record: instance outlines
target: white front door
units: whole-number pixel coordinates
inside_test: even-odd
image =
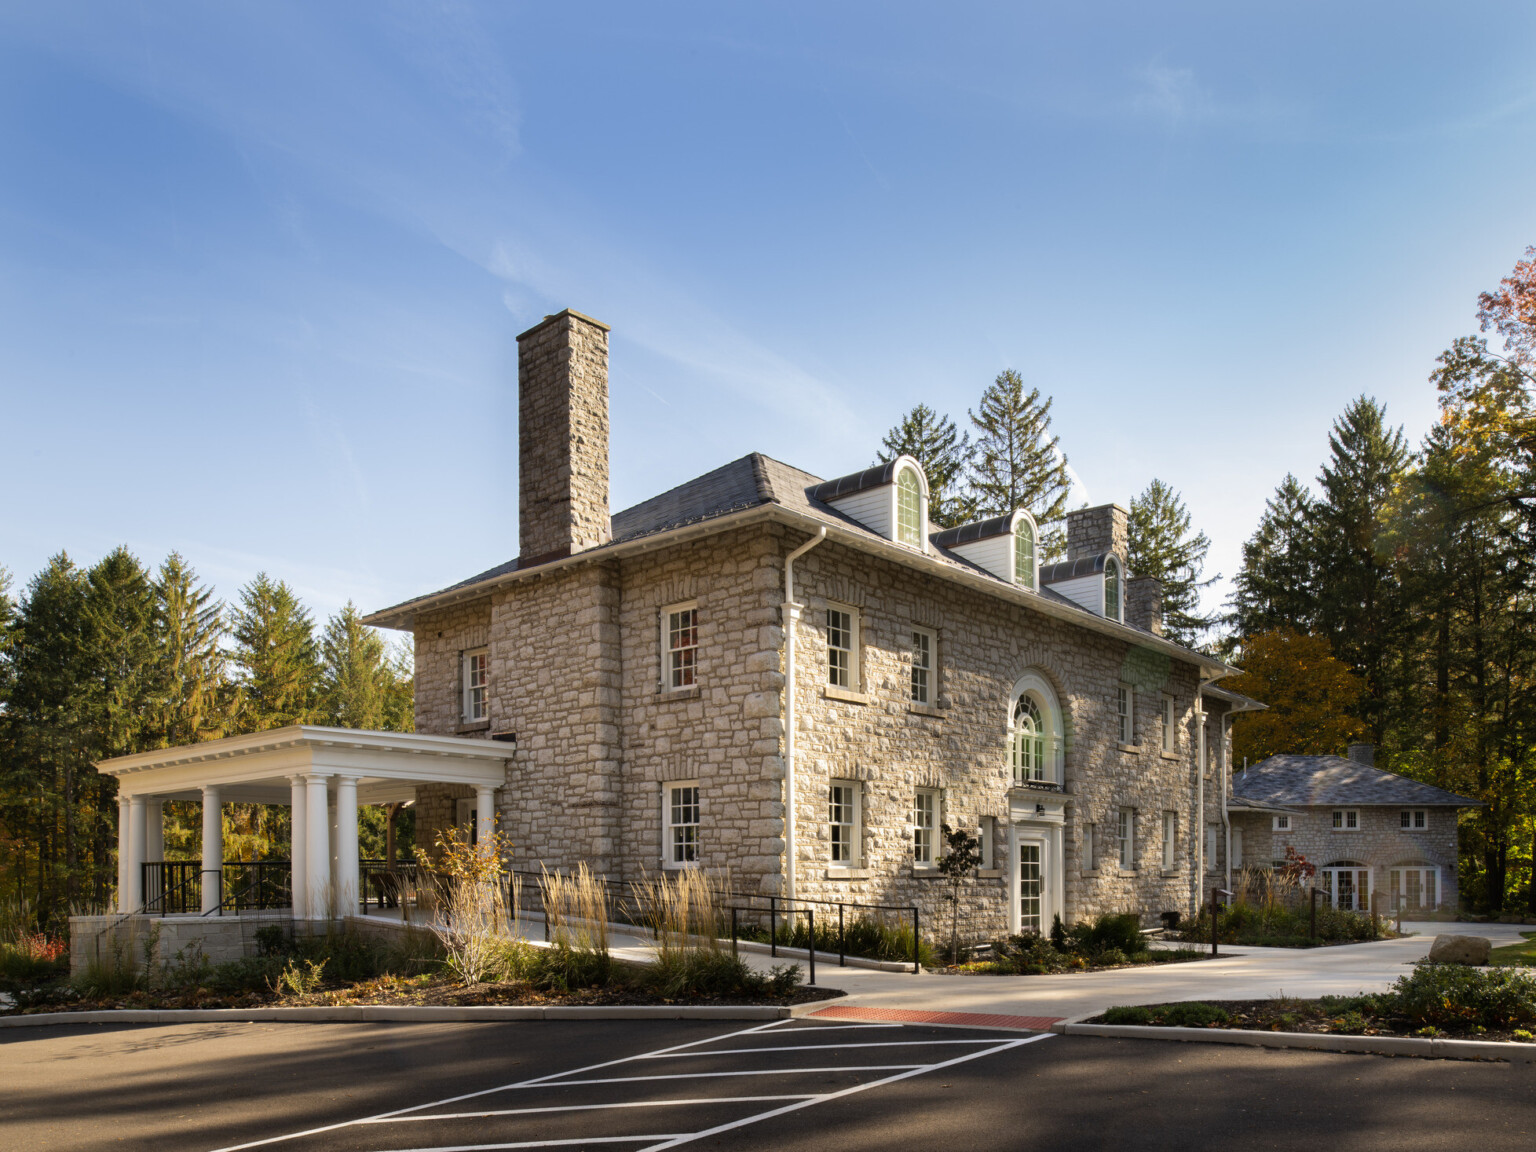
[[[1047,933],[1051,926],[1052,910],[1049,843],[1046,838],[1025,837],[1019,838],[1016,865],[1016,894],[1020,933]]]

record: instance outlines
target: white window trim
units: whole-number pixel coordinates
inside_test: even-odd
[[[1220,871],[1219,863],[1220,835],[1220,825],[1216,823],[1207,823],[1205,835],[1206,839],[1205,868],[1208,873],[1216,873]]]
[[[1115,712],[1117,727],[1117,741],[1123,747],[1132,747],[1136,746],[1135,711],[1135,688],[1130,682],[1120,682],[1117,686],[1115,701]],[[1120,707],[1122,699],[1124,703],[1124,712]]]
[[[1162,830],[1163,837],[1162,852],[1162,867],[1166,872],[1177,868],[1177,811],[1168,810],[1164,812]]]
[[[658,620],[659,640],[660,689],[661,693],[690,692],[699,686],[699,654],[701,650],[698,633],[698,600],[693,600],[665,606],[660,611]],[[694,621],[695,643],[692,649],[694,654],[693,683],[674,686],[672,682],[672,651],[670,647],[671,633],[670,623],[672,614],[692,610],[695,614]]]
[[[1428,810],[1423,808],[1403,809],[1400,813],[1400,822],[1398,830],[1414,833],[1423,833],[1429,830]],[[1408,815],[1409,823],[1404,827],[1401,822],[1402,815]],[[1422,816],[1423,824],[1416,824],[1415,816]]]
[[[1123,623],[1125,606],[1125,570],[1117,557],[1112,555],[1106,561],[1104,571],[1100,582],[1101,604],[1101,616]],[[1110,569],[1113,564],[1117,577],[1118,594],[1117,615],[1111,616],[1108,611],[1108,589]]]
[[[909,456],[899,457],[892,475],[890,521],[893,541],[924,553],[928,552],[929,494],[925,472],[915,459]],[[900,480],[902,473],[910,468],[918,480],[918,507],[917,542],[913,544],[901,538],[900,512],[901,494]]]
[[[1161,717],[1160,750],[1163,755],[1173,756],[1177,754],[1178,723],[1175,700],[1172,696],[1164,694],[1161,701],[1162,707]]]
[[[489,649],[487,645],[478,648],[463,650],[460,659],[461,708],[461,723],[477,723],[489,719]],[[484,660],[484,680],[479,686],[472,685],[471,680],[472,661],[478,657]],[[481,692],[479,714],[473,708],[473,692],[475,687],[479,687]]]
[[[1040,566],[1040,556],[1041,544],[1038,526],[1032,516],[1021,508],[1015,512],[1010,528],[1010,567],[1013,573],[1013,584],[1035,591],[1039,590],[1038,574]],[[1031,552],[1033,562],[1029,572],[1021,574],[1018,570],[1016,533],[1017,525],[1021,522],[1028,523],[1032,532],[1033,545]]]
[[[1290,826],[1290,816],[1286,815],[1278,815],[1273,817],[1272,824],[1272,830],[1284,832],[1292,830]]]
[[[938,636],[934,630],[914,625],[910,630],[914,637],[911,654],[912,666],[909,673],[908,696],[910,703],[925,707],[936,706],[937,694],[938,656]],[[914,638],[919,635],[926,637],[928,642],[927,649],[928,662],[926,668],[927,675],[926,698],[919,701],[913,694],[917,664],[917,646]]]
[[[862,781],[839,778],[829,780],[827,799],[828,839],[828,862],[832,869],[853,869],[863,867],[863,815],[864,799]],[[830,810],[832,789],[843,787],[851,789],[852,821],[850,835],[850,846],[853,854],[851,859],[839,860],[832,858],[832,847]]]
[[[912,862],[915,871],[932,871],[937,869],[942,850],[940,829],[942,798],[941,790],[936,788],[917,788],[914,792],[913,804],[910,819],[913,851]],[[932,821],[929,827],[928,860],[917,859],[917,835],[919,828],[917,821],[917,808],[920,797],[930,799],[930,814]]]
[[[857,693],[862,691],[862,624],[860,610],[853,606],[829,601],[826,606],[828,614],[833,611],[847,613],[850,619],[850,653],[847,685],[834,685],[831,680],[831,625],[829,619],[824,618],[826,629],[826,655],[824,665],[824,686]]]
[[[1338,809],[1332,810],[1331,825],[1331,832],[1360,832],[1362,828],[1358,809]],[[1354,826],[1350,827],[1349,820],[1350,815],[1354,816]]]
[[[1092,822],[1084,822],[1082,826],[1080,871],[1087,873],[1097,872],[1096,847],[1096,824]]]
[[[664,782],[661,786],[662,832],[662,865],[665,870],[677,871],[698,866],[701,846],[702,818],[702,793],[697,779]],[[673,791],[687,788],[695,789],[699,820],[692,824],[676,824],[673,820]],[[675,859],[673,839],[673,830],[679,827],[691,827],[695,828],[694,859],[681,861]]]
[[[1136,866],[1136,816],[1135,809],[1131,807],[1122,807],[1117,810],[1116,819],[1116,840],[1118,865],[1124,871],[1134,870]]]
[[[978,868],[982,871],[995,870],[996,817],[984,816],[979,819],[977,835],[981,862]]]
[[[1399,899],[1406,896],[1406,886],[1403,874],[1407,872],[1434,873],[1435,899],[1427,904],[1422,901],[1423,888],[1421,883],[1421,899],[1418,905],[1403,903],[1402,907],[1405,911],[1437,909],[1444,904],[1443,871],[1441,866],[1427,863],[1394,865],[1388,868],[1387,893],[1392,912],[1397,912]]]

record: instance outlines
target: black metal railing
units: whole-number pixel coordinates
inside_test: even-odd
[[[384,859],[364,859],[359,861],[360,891],[359,895],[363,914],[367,914],[371,905],[380,910],[404,910],[404,905],[411,900],[426,873],[413,861],[397,861],[392,865]]]
[[[291,863],[286,860],[225,861],[218,873],[220,901],[208,914],[291,907]],[[153,861],[142,864],[144,912],[149,915],[201,914],[204,877],[201,861]]]
[[[867,958],[897,960],[890,954],[893,934],[885,930],[892,923],[911,926],[910,941],[903,931],[895,934],[904,955],[899,962],[912,964],[913,973],[921,972],[921,915],[917,906],[768,896],[726,890],[718,892],[722,915],[730,919],[718,927],[723,937],[728,930],[731,940],[764,938],[775,958],[780,947],[800,947],[799,923],[804,923],[807,952],[837,953],[840,966],[846,966],[848,955],[867,956],[867,951],[857,951],[860,941],[876,935],[884,941],[886,955]],[[608,923],[646,926],[650,919],[643,887],[601,877],[594,878],[603,890]],[[549,939],[549,921],[545,909],[543,873],[515,870],[509,874],[508,907],[544,917],[544,938]],[[859,939],[850,947],[850,932]]]
[[[144,910],[148,915],[174,915],[200,912],[202,884],[201,863],[197,861],[151,861],[142,865]]]

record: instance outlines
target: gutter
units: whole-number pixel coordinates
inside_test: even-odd
[[[1166,639],[1096,615],[1078,607],[1059,604],[1046,597],[875,536],[867,536],[817,516],[794,511],[774,501],[736,512],[614,544],[605,545],[523,570],[515,570],[463,588],[450,589],[369,614],[362,619],[368,626],[410,630],[416,613],[479,598],[510,585],[588,563],[620,559],[641,554],[673,544],[766,520],[817,535],[824,531],[827,539],[864,553],[879,556],[935,578],[959,584],[995,598],[1199,666],[1213,681],[1240,671],[1212,657],[1188,650]]]
[[[796,894],[796,680],[796,635],[803,606],[794,598],[793,567],[795,561],[825,540],[828,529],[823,525],[816,534],[789,553],[785,561],[785,589],[783,605],[784,615],[786,662],[785,681],[785,808],[785,896],[792,900]]]

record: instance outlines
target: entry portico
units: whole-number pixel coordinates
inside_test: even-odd
[[[145,908],[144,863],[163,859],[163,803],[168,800],[202,802],[202,911],[219,908],[223,851],[221,804],[236,802],[288,805],[292,808],[291,880],[293,918],[318,921],[345,914],[359,899],[358,805],[412,801],[420,784],[468,785],[476,791],[477,832],[483,837],[491,833],[496,790],[504,785],[512,746],[482,739],[299,725],[106,760],[95,766],[119,781],[119,913],[135,913]]]

